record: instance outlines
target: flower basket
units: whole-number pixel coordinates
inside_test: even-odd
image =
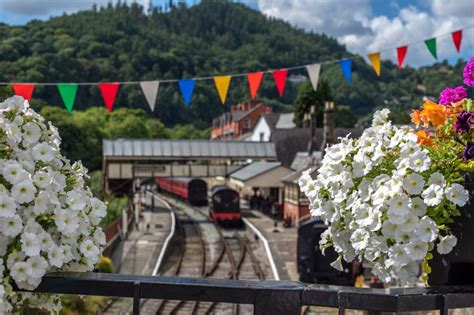
[[[474,182],[470,172],[465,178],[464,173],[474,171],[474,120],[474,104],[467,97],[467,90],[460,86],[454,89],[447,88],[440,94],[440,105],[428,99],[421,110],[414,110],[411,116],[419,131],[409,126],[395,126],[389,119],[389,110],[385,109],[375,112],[371,128],[366,129],[359,139],[341,138],[339,143],[327,148],[316,178],[312,178],[308,171],[304,172],[299,182],[301,189],[309,199],[311,214],[322,219],[329,227],[321,234],[320,245],[321,251],[332,246],[339,257],[330,265],[339,270],[343,270],[342,261],[351,262],[356,259],[382,281],[387,283],[414,284],[421,279],[431,284],[474,284],[474,211],[470,196]],[[469,86],[474,85],[474,57],[464,68],[464,83]]]
[[[429,285],[474,285],[474,203],[471,202],[460,209],[461,215],[452,223],[451,228],[452,234],[457,236],[457,244],[449,254],[445,255],[441,255],[434,251],[433,258],[430,262],[430,266],[432,271],[428,281]],[[474,194],[474,173],[467,173],[465,176],[465,182],[463,185],[469,192],[471,201]]]

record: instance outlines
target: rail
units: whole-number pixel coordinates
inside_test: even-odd
[[[44,276],[42,283],[34,292],[106,296],[133,298],[133,314],[138,315],[140,311],[140,299],[162,299],[217,302],[248,304],[253,304],[255,314],[299,314],[302,305],[311,305],[339,308],[339,314],[344,314],[346,309],[354,309],[393,312],[435,310],[440,310],[440,315],[448,315],[448,309],[474,307],[474,286],[464,286],[417,288],[364,289],[338,286],[316,285],[308,285],[297,282],[285,281],[264,281],[234,280],[203,278],[190,278],[93,273],[51,273]]]

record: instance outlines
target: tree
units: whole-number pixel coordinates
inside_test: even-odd
[[[295,124],[299,127],[303,127],[303,121],[305,113],[309,113],[312,105],[315,105],[316,109],[317,121],[317,126],[323,126],[323,115],[325,103],[327,101],[333,101],[331,89],[327,81],[323,80],[320,80],[316,91],[314,91],[310,82],[306,82],[302,85],[295,102],[294,112],[295,114]]]

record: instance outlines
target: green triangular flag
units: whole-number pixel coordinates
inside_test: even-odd
[[[437,53],[436,42],[436,38],[432,38],[424,41],[428,49],[435,59],[437,59]]]
[[[68,112],[68,113],[72,113],[72,111],[77,91],[78,85],[76,84],[58,84],[58,86],[57,86],[62,98]]]

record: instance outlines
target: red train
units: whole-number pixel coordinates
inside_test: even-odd
[[[241,218],[240,205],[240,200],[238,192],[226,186],[214,186],[211,191],[211,195],[209,203],[209,217],[211,221],[221,222],[240,222]]]
[[[193,205],[204,205],[208,203],[207,196],[207,184],[204,180],[197,178],[184,177],[164,178],[160,178],[156,177],[155,181],[159,189],[181,198],[185,199]]]

